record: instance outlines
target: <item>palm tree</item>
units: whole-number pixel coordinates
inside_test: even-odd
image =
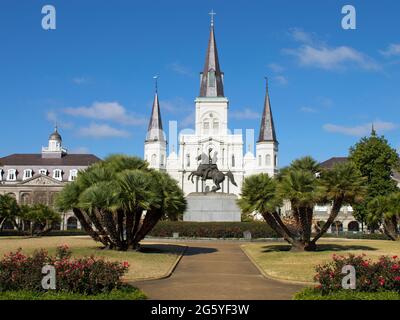
[[[278,192],[281,198],[290,200],[292,213],[298,226],[298,233],[293,250],[301,250],[312,251],[316,249],[315,243],[311,243],[311,236],[312,226],[314,207],[321,197],[322,191],[317,181],[317,178],[315,173],[309,170],[299,169],[296,166],[295,169],[292,168],[282,177],[278,187]]]
[[[18,229],[18,225],[16,219],[20,213],[20,209],[15,198],[9,194],[3,194],[1,195],[0,196],[0,231],[2,231],[5,222],[8,220],[14,225],[14,227]]]
[[[122,250],[138,249],[140,241],[148,234],[160,219],[166,216],[173,217],[183,213],[186,207],[186,202],[177,182],[167,174],[154,171],[149,169],[146,162],[138,158],[119,155],[114,155],[99,163],[94,164],[85,171],[80,173],[76,181],[67,186],[60,194],[57,199],[57,206],[64,211],[72,210],[80,221],[82,226],[94,240],[101,242],[106,248]]]
[[[373,199],[369,202],[367,207],[368,213],[367,218],[369,223],[378,225],[383,222],[383,228],[384,232],[391,240],[395,241],[400,239],[398,224],[400,220],[400,193],[398,192],[385,196],[378,196]]]
[[[365,180],[357,168],[350,162],[336,164],[332,169],[322,171],[320,176],[319,183],[324,189],[324,196],[322,202],[327,203],[332,205],[331,213],[328,219],[311,242],[315,244],[318,239],[325,233],[327,232],[338,216],[342,207],[345,205],[353,205],[362,201],[363,197],[366,193],[366,189]]]

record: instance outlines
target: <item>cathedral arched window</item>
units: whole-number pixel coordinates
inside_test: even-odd
[[[278,160],[276,154],[274,157],[274,166],[278,166],[277,165]]]
[[[232,167],[235,167],[235,155],[232,155]]]
[[[265,164],[268,166],[272,165],[271,164],[271,155],[266,155],[265,158]]]
[[[186,166],[189,167],[190,167],[190,154],[187,154],[186,157]]]
[[[151,166],[154,166],[152,167],[156,166],[156,161],[157,157],[154,153],[151,157]]]
[[[214,134],[218,134],[219,132],[219,121],[216,119],[214,119],[213,122],[213,132]]]
[[[210,125],[209,121],[204,121],[203,126],[203,134],[209,134]]]
[[[262,164],[262,157],[260,154],[258,157],[258,166],[261,166]]]
[[[165,158],[164,160],[164,155],[161,155],[161,159],[160,166],[164,166]]]

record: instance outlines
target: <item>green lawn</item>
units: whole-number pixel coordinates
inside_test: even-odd
[[[73,256],[78,257],[94,255],[97,257],[102,257],[108,260],[115,261],[129,261],[130,267],[125,279],[127,281],[133,281],[161,277],[165,276],[182,253],[185,247],[171,244],[163,244],[146,242],[143,246],[142,252],[137,252],[131,251],[127,252],[123,252],[108,250],[102,250],[100,245],[87,236],[76,236],[74,237],[51,237],[33,238],[11,237],[0,237],[0,257],[11,251],[15,251],[19,248],[22,248],[23,253],[29,254],[38,249],[46,249],[50,254],[54,254],[56,247],[63,244],[67,244],[72,250]]]
[[[307,282],[313,282],[313,277],[315,273],[314,267],[319,264],[331,261],[333,254],[342,255],[346,255],[350,253],[359,254],[365,253],[369,258],[376,259],[383,255],[400,255],[400,242],[396,242],[380,240],[323,240],[317,243],[319,244],[317,252],[292,252],[288,251],[290,246],[285,243],[278,242],[256,243],[246,244],[242,246],[244,250],[266,274],[273,278],[285,280]]]

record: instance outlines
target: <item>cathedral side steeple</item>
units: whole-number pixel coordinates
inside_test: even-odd
[[[263,111],[262,119],[260,129],[259,138],[256,145],[256,162],[255,171],[259,173],[262,172],[268,173],[270,176],[274,176],[277,172],[278,166],[278,143],[276,135],[272,112],[269,93],[268,81],[266,78],[266,92]]]
[[[214,15],[216,14],[212,11],[210,14],[212,18],[211,19],[210,33],[204,68],[201,77],[200,97],[224,97],[223,78],[223,74],[220,68],[218,53],[215,36],[214,23]]]
[[[277,143],[278,142],[276,136],[275,128],[274,123],[272,111],[269,94],[268,79],[266,79],[266,93],[265,97],[264,106],[260,130],[258,142],[273,142]]]
[[[151,116],[149,122],[145,143],[145,158],[148,162],[151,168],[162,170],[165,170],[166,166],[166,147],[167,143],[164,135],[162,122],[158,92],[158,76],[154,77],[156,81],[155,88],[155,93],[152,108]]]

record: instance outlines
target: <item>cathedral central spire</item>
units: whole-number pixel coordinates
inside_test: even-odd
[[[214,15],[217,13],[212,12],[210,13],[211,17],[211,21],[210,34],[206,56],[205,64],[203,71],[201,75],[201,80],[200,97],[224,97],[223,82],[223,74],[220,69],[217,47],[215,38],[214,23]]]

